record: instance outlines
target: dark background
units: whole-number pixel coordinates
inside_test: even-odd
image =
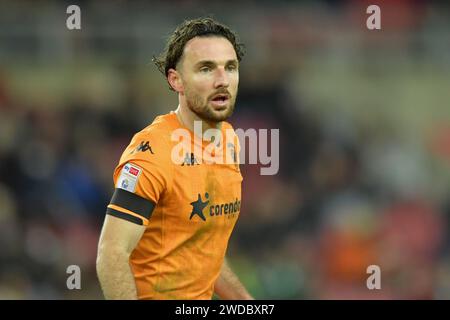
[[[145,1],[1,1],[0,5],[0,299],[102,299],[95,269],[97,243],[106,208],[113,189],[112,172],[133,134],[152,122],[155,116],[176,109],[177,98],[150,60],[163,49],[166,37],[182,20],[209,14],[236,29],[248,49],[240,68],[240,89],[235,112],[230,121],[236,128],[280,128],[280,172],[275,176],[260,176],[259,166],[243,165],[243,198],[241,215],[230,242],[228,254],[233,267],[255,298],[276,299],[442,299],[450,296],[450,262],[448,234],[450,200],[450,9],[442,2],[420,1]],[[66,29],[66,6],[77,3],[81,8],[82,30]],[[66,267],[75,264],[82,269],[82,290],[66,289]],[[382,30],[369,31],[366,26],[368,4],[380,5]],[[370,291],[366,286],[368,265],[380,265],[383,289]]]

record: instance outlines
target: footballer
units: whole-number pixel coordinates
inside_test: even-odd
[[[235,33],[226,26],[208,17],[182,22],[169,38],[164,52],[153,60],[166,78],[170,88],[178,94],[179,106],[167,114],[158,116],[150,125],[134,135],[121,157],[113,175],[115,189],[107,209],[99,241],[96,267],[98,276],[105,298],[110,299],[211,299],[215,294],[222,299],[253,299],[226,262],[226,252],[229,239],[240,213],[242,177],[236,155],[239,149],[237,136],[229,141],[203,139],[203,133],[212,128],[220,133],[235,131],[226,120],[232,115],[238,90],[239,76],[239,64],[243,55],[242,47]],[[184,130],[190,138],[182,161],[174,161],[173,150],[179,142],[171,139],[175,130]],[[233,161],[209,162],[202,158],[212,149],[213,157],[233,154]],[[195,130],[196,122],[201,124],[200,139]]]

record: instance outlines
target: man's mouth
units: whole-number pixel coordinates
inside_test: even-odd
[[[218,95],[213,96],[211,100],[212,104],[216,107],[222,109],[228,104],[230,97],[228,94],[216,94]]]

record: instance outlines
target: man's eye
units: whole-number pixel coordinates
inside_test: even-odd
[[[207,72],[211,71],[211,68],[207,67],[202,67],[201,69],[200,67],[200,72]]]
[[[237,66],[234,65],[230,65],[226,68],[230,71],[234,71],[237,70]]]

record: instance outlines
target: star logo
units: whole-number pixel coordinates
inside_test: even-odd
[[[204,208],[208,205],[209,201],[203,202],[200,194],[198,194],[198,200],[190,203],[193,207],[193,209],[189,219],[191,220],[194,215],[198,215],[203,221],[206,221],[206,219],[203,213]],[[205,193],[205,198],[207,199],[209,198],[209,194],[207,193]]]

